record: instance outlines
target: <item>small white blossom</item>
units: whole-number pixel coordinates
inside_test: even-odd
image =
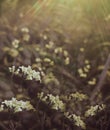
[[[46,48],[51,49],[53,48],[54,44],[54,42],[53,41],[49,41],[49,43],[45,45]]]
[[[63,111],[65,108],[65,104],[60,100],[58,95],[56,96],[51,95],[53,94],[47,94],[47,96],[44,96],[44,93],[40,92],[42,93],[38,93],[38,95],[37,95],[39,99],[47,103],[50,103],[52,108],[52,109],[59,110]]]
[[[81,118],[81,117],[74,114],[69,114],[69,112],[65,112],[64,114],[65,116],[66,117],[74,122],[76,126],[83,128],[81,129],[86,129],[86,125],[82,119]]]
[[[87,66],[86,64],[86,68],[89,69],[92,67],[88,64]]]
[[[39,58],[36,58],[35,60],[36,62],[40,62],[43,61]]]
[[[27,27],[23,27],[22,29],[21,27],[21,32],[28,33],[29,33],[29,29]]]
[[[80,51],[83,52],[86,50],[82,47],[81,49],[80,47]]]
[[[74,114],[72,115],[74,122],[75,120],[75,125],[80,127],[84,129],[86,128],[86,126],[82,119],[81,118],[81,117]]]
[[[43,35],[44,40],[47,40],[48,36],[47,38],[47,35]]]
[[[63,52],[65,57],[69,56],[68,55],[68,53],[65,49]]]
[[[91,79],[93,80],[88,81],[88,84],[91,85],[95,85],[96,83],[96,78]]]
[[[16,72],[15,71],[15,66],[11,66],[13,67],[9,67],[9,71],[12,73]]]
[[[1,105],[0,108],[0,112],[4,110],[4,105]]]
[[[55,54],[62,53],[63,52],[63,48],[59,47],[55,49],[54,52]]]
[[[75,93],[70,94],[69,99],[73,99],[72,98],[77,100],[80,101],[86,100],[88,98],[87,95],[86,95],[82,93],[77,92]]]
[[[10,99],[12,100],[7,100],[3,101],[1,106],[3,107],[1,108],[4,108],[5,105],[6,107],[14,110],[14,112],[19,112],[23,110],[30,110],[34,109],[32,105],[31,105],[29,101],[23,101],[21,100],[19,101],[15,98]],[[3,109],[3,110],[4,110],[5,109]]]
[[[23,36],[23,40],[27,42],[30,40],[30,35],[28,34],[24,34]]]
[[[79,68],[78,71],[80,77],[85,78],[87,77],[87,75],[83,70],[82,68]]]
[[[44,62],[49,62],[47,63],[51,62],[51,59],[47,58],[44,58]]]
[[[89,64],[90,63],[89,60],[86,59],[84,62],[86,63],[84,64]]]
[[[40,81],[41,80],[40,73],[41,72],[37,72],[34,70],[32,70],[31,66],[26,67],[24,66],[19,66],[18,69],[15,70],[15,66],[11,66],[13,67],[9,67],[9,71],[15,74],[15,75],[19,75],[20,73],[20,69],[22,73],[25,77],[26,75],[26,80],[31,80],[35,79],[36,81]]]
[[[87,117],[96,115],[96,113],[102,111],[105,107],[105,105],[103,104],[100,105],[92,106],[85,112],[85,116]]]
[[[51,94],[46,95],[48,96],[50,101],[52,105],[52,108],[58,110],[59,109],[64,110],[65,106],[63,102],[60,100],[58,95],[56,96],[54,96]]]
[[[20,41],[16,39],[12,42],[12,46],[15,48],[18,48],[19,46]]]

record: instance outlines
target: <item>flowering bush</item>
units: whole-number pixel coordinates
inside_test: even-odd
[[[0,130],[72,130],[110,130],[110,88],[110,58],[109,49],[110,51],[109,21],[110,17],[106,9],[106,14],[100,16],[97,12],[102,7],[98,1],[94,7],[91,0],[91,4],[90,8],[80,7],[78,2],[75,0],[73,5],[72,1],[62,0],[57,5],[57,1],[51,6],[55,8],[51,8],[49,5],[54,1],[45,0],[45,1],[36,0],[34,7],[33,4],[34,0],[20,1],[14,0],[10,6],[10,1],[5,0],[0,2],[0,7],[3,5],[0,9],[5,11],[0,17],[0,67]],[[88,11],[92,12],[91,9],[92,5],[95,10],[94,15],[87,15]],[[84,5],[87,3],[85,1],[80,2]],[[64,16],[62,16],[61,7],[63,11]],[[67,3],[68,7],[64,7]],[[43,8],[43,14],[41,10],[39,10]],[[98,18],[95,17],[97,13]],[[71,13],[71,19],[69,16]]]

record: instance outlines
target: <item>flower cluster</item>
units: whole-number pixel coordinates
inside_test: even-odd
[[[21,32],[25,33],[29,33],[29,29],[27,27],[23,27],[22,29],[21,27]]]
[[[75,123],[75,125],[82,128],[82,129],[86,129],[86,125],[82,119],[81,118],[81,117],[74,114],[69,114],[69,112],[65,112],[64,114],[66,118],[70,119],[71,120]]]
[[[91,79],[93,80],[88,81],[88,84],[91,85],[95,85],[96,83],[96,78]]]
[[[21,31],[23,34],[23,41],[24,41],[28,42],[30,39],[29,29],[27,27],[23,27],[22,29],[21,27]]]
[[[57,47],[56,49],[55,47],[54,53],[57,55],[62,55],[64,57],[64,61],[65,65],[69,65],[70,64],[70,60],[68,52],[61,47]]]
[[[49,41],[49,43],[44,46],[48,49],[52,49],[54,46],[54,42],[53,41]]]
[[[22,66],[19,66],[18,69],[15,69],[15,66],[11,66],[13,67],[9,67],[9,71],[16,75],[19,75],[21,72],[26,78],[26,80],[33,80],[33,79],[37,81],[41,81],[40,72],[37,72],[31,68],[31,66],[26,67]]]
[[[18,56],[21,51],[23,51],[23,49],[20,45],[20,40],[19,40],[15,38],[12,42],[10,47],[7,46],[3,48],[3,51],[7,53],[9,53],[7,54],[14,58]]]
[[[53,66],[54,65],[54,61],[47,57],[43,58],[42,59],[40,58],[36,58],[35,60],[38,65],[39,66],[43,68],[45,68],[41,65],[44,63],[46,67],[46,65],[49,66]]]
[[[12,41],[12,45],[14,48],[18,48],[19,46],[20,41],[18,39],[14,39],[16,40]]]
[[[86,100],[88,98],[87,95],[86,95],[82,93],[76,92],[77,93],[73,93],[69,95],[69,99],[72,99],[73,98],[79,101]]]
[[[92,106],[85,112],[85,117],[93,116],[97,114],[97,112],[98,112],[102,111],[105,107],[105,105],[103,104],[100,105]]]
[[[65,105],[60,99],[58,95],[56,96],[51,95],[53,94],[47,94],[45,97],[43,92],[40,93],[38,93],[38,98],[43,101],[46,102],[46,103],[51,105],[52,109],[64,111],[65,107]]]
[[[88,73],[89,73],[91,67],[89,61],[90,60],[85,60],[85,66],[83,68],[79,68],[78,71],[80,77],[85,78],[86,78]]]
[[[30,101],[23,101],[21,100],[19,101],[15,98],[10,99],[12,100],[5,100],[1,103],[0,110],[1,111],[5,110],[5,108],[8,108],[14,110],[14,112],[19,112],[23,110],[32,110],[33,109],[34,110],[33,106],[30,104]]]

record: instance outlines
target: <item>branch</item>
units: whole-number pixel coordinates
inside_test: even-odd
[[[90,99],[92,103],[94,100],[97,96],[101,89],[102,89],[104,81],[106,77],[107,71],[109,69],[110,63],[110,53],[105,64],[104,69],[101,74],[99,80],[99,81],[97,85],[93,91],[91,95],[91,98]]]

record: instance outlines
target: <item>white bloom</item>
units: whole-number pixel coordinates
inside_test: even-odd
[[[12,42],[12,46],[15,48],[18,48],[19,46],[20,41],[16,39]]]
[[[70,94],[69,99],[73,99],[72,98],[76,99],[80,101],[86,100],[88,98],[87,95],[86,95],[82,93],[77,92],[75,93]]]
[[[93,80],[88,81],[88,84],[91,85],[95,85],[96,83],[96,78],[91,79]]]
[[[28,34],[24,34],[23,36],[23,40],[28,42],[30,39],[30,35]]]
[[[9,67],[9,71],[13,73],[15,72],[15,66],[11,66],[13,67]]]
[[[68,57],[66,57],[65,62],[65,63],[67,66],[70,62],[70,58]]]
[[[29,33],[29,29],[27,27],[23,27],[22,29],[21,27],[21,32],[28,33]]]
[[[74,121],[75,125],[82,128],[82,129],[86,129],[86,125],[82,119],[81,118],[81,117],[74,114],[69,114],[69,112],[65,112],[64,115],[69,119]]]
[[[0,112],[4,110],[4,105],[1,105],[0,108]]]
[[[75,125],[78,126],[79,126],[84,129],[86,128],[86,126],[82,119],[81,118],[81,117],[74,114],[72,114],[73,120],[75,121]]]
[[[20,69],[22,73],[25,77],[26,75],[26,80],[31,80],[35,79],[36,81],[40,81],[40,79],[41,81],[40,72],[36,72],[35,70],[32,70],[31,66],[26,67],[22,66],[19,66],[19,68],[15,70],[15,66],[11,66],[13,67],[9,67],[9,71],[15,74],[15,75],[19,75],[20,73]]]
[[[100,105],[92,106],[85,112],[85,116],[87,117],[96,115],[96,113],[102,111],[105,107],[105,105],[103,104]]]
[[[47,104],[50,103],[52,108],[56,110],[61,110],[62,112],[65,108],[65,104],[60,100],[58,95],[56,96],[51,95],[53,94],[47,94],[47,96],[44,96],[44,93],[40,93],[38,94],[38,98],[39,98],[43,101],[47,103]]]
[[[3,102],[2,103],[1,107],[2,106],[3,109],[5,105],[6,106],[9,108],[14,110],[14,112],[19,112],[23,110],[30,110],[34,109],[32,105],[31,105],[29,101],[25,101],[19,100],[21,101],[16,100],[16,98],[12,98],[11,100],[6,100]]]

